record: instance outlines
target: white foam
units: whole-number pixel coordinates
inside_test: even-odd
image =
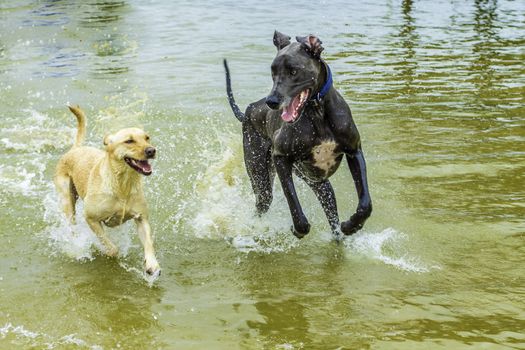
[[[22,326],[14,326],[10,323],[5,323],[4,327],[0,328],[0,335],[4,338],[10,333],[20,335],[24,337],[33,339],[39,336],[39,333],[32,332],[27,330]]]
[[[69,334],[59,338],[55,338],[47,334],[28,330],[23,326],[15,326],[10,323],[6,323],[3,327],[0,328],[0,337],[4,339],[11,335],[17,339],[17,345],[20,341],[28,343],[26,346],[50,349],[59,349],[66,345],[74,345],[80,348],[87,348],[93,350],[102,350],[103,348],[98,345],[89,345],[84,340],[80,339],[73,334]]]
[[[28,171],[28,170],[20,166],[16,166],[0,165],[0,186],[4,191],[9,192],[15,194],[20,194],[24,196],[31,196],[35,195],[38,189],[38,185],[34,181],[36,173]]]
[[[440,267],[435,265],[429,266],[421,261],[417,256],[412,255],[408,252],[406,247],[409,241],[407,235],[392,228],[388,228],[378,233],[374,233],[362,231],[344,240],[346,248],[369,258],[378,260],[386,264],[407,272],[426,273],[433,269],[440,269]]]
[[[144,280],[150,288],[152,287],[155,282],[160,276],[160,269],[156,274],[152,275],[149,275],[144,271],[120,261],[119,264],[124,270]]]
[[[51,182],[45,177],[46,161],[43,157],[31,155],[29,159],[23,159],[12,165],[4,164],[0,164],[0,188],[5,192],[28,197],[36,197],[40,196],[51,187]]]
[[[44,218],[48,225],[45,234],[50,240],[51,246],[55,249],[55,253],[61,253],[77,260],[93,260],[97,250],[104,251],[104,247],[85,221],[83,214],[83,205],[81,199],[77,203],[77,207],[76,224],[72,226],[67,220],[59,207],[58,196],[55,191],[51,191],[44,197],[44,203],[45,209]],[[132,246],[132,243],[130,231],[135,230],[131,223],[126,223],[116,228],[105,228],[110,238],[118,247],[120,256],[127,256],[129,250]]]
[[[257,251],[261,252],[286,251],[299,244],[297,239],[291,234],[289,212],[282,198],[275,198],[270,211],[261,217],[255,215],[255,201],[251,190],[244,181],[245,173],[239,142],[230,137],[223,137],[222,151],[220,160],[210,160],[211,164],[202,175],[198,177],[195,189],[194,217],[191,221],[196,237],[201,238],[218,238],[227,240],[232,246],[241,251]]]
[[[270,254],[270,253],[283,252],[287,252],[296,247],[299,246],[300,242],[292,233],[290,229],[288,230],[270,231],[263,233],[240,233],[226,240],[236,249],[243,252],[254,252]]]
[[[49,149],[65,148],[73,143],[72,130],[62,126],[52,125],[57,122],[46,115],[33,110],[23,110],[26,117],[15,123],[12,128],[2,128],[0,142],[6,151],[16,152],[17,156],[8,158],[6,162],[0,165],[0,189],[5,192],[28,197],[41,197],[50,188],[51,182],[46,176],[46,169],[50,156],[45,151]]]
[[[291,219],[288,206],[277,185],[274,189],[274,200],[267,214],[260,216],[255,215],[254,197],[244,167],[240,139],[231,135],[218,135],[217,137],[221,143],[218,157],[216,152],[206,155],[209,165],[204,172],[197,177],[194,192],[194,202],[182,206],[185,212],[195,213],[191,221],[196,238],[224,239],[236,249],[243,252],[260,252],[265,253],[286,252],[300,245],[302,241],[297,239],[291,232]],[[373,259],[407,272],[423,273],[439,267],[427,265],[408,250],[409,236],[392,228],[388,228],[380,232],[361,231],[355,235],[342,239],[347,250],[352,250],[352,256],[359,255]],[[327,242],[331,241],[335,238],[330,231],[317,232],[315,238]],[[318,224],[314,220],[311,224]],[[180,212],[176,215],[185,215]]]
[[[25,118],[21,119],[10,128],[6,128],[1,131],[0,143],[6,148],[16,153],[22,160],[14,164],[0,165],[0,190],[28,197],[34,197],[43,198],[43,204],[45,208],[44,217],[47,227],[40,234],[50,245],[52,255],[64,255],[77,260],[92,260],[105,249],[83,218],[83,204],[81,200],[77,201],[76,216],[76,225],[71,225],[66,218],[60,207],[57,193],[51,179],[46,176],[47,165],[57,161],[59,156],[52,156],[48,151],[57,149],[64,152],[72,146],[76,129],[74,118],[64,105],[63,112],[57,112],[66,114],[70,119],[66,122],[61,118],[50,117],[46,114],[32,109],[23,110]],[[118,102],[119,107],[112,107],[95,115],[89,117],[91,129],[99,130],[103,133],[107,132],[106,124],[115,124],[133,121],[133,125],[143,114],[144,103],[148,98],[136,99],[124,106],[127,101],[121,101],[118,96],[111,101]],[[118,248],[120,257],[126,257],[131,248],[142,250],[142,245],[132,243],[136,230],[134,223],[130,221],[115,228],[105,228],[108,235]],[[51,157],[56,157],[55,161],[51,161]]]
[[[29,109],[23,109],[24,117],[10,128],[3,128],[2,133],[3,137],[0,140],[6,150],[19,152],[38,153],[42,153],[49,149],[62,149],[72,145],[74,140],[73,135],[77,130],[67,125],[57,125],[57,120],[35,110]]]
[[[295,348],[293,344],[289,343],[282,343],[284,344],[280,344],[276,345],[277,350],[278,349],[293,350]],[[299,347],[302,348],[303,348],[303,342],[299,343]]]

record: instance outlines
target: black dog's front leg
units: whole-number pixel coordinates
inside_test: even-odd
[[[310,231],[310,225],[303,212],[297,196],[292,177],[292,161],[286,157],[274,155],[273,158],[275,168],[282,186],[283,191],[288,203],[293,221],[293,232],[296,237],[301,238],[305,236]]]
[[[340,227],[338,214],[335,194],[331,184],[328,180],[321,181],[319,182],[313,181],[304,176],[298,171],[295,174],[308,184],[308,185],[313,191],[317,198],[321,204],[329,223],[331,230],[337,240],[340,238]]]
[[[369,192],[367,180],[365,159],[361,149],[359,148],[354,153],[346,155],[348,163],[355,185],[359,199],[359,203],[356,212],[351,216],[349,220],[342,223],[341,228],[342,232],[347,235],[350,235],[356,232],[362,228],[366,220],[370,215],[372,211],[372,204]]]
[[[338,231],[340,226],[337,208],[336,199],[333,189],[329,181],[325,180],[326,181],[312,183],[310,186],[321,204],[329,223],[332,232],[335,236],[339,235]]]

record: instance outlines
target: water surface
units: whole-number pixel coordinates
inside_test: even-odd
[[[341,1],[302,2],[166,1],[13,1],[0,2],[0,195],[1,246],[0,251],[0,349],[374,349],[467,348],[508,349],[525,347],[524,257],[525,217],[525,3],[518,1],[369,1],[352,4]],[[323,55],[334,71],[334,83],[351,106],[367,158],[374,211],[363,230],[340,245],[334,244],[321,208],[308,188],[298,181],[299,196],[313,228],[310,234],[300,242],[291,235],[289,211],[278,183],[272,210],[261,218],[254,216],[254,200],[243,163],[240,127],[226,103],[222,57],[229,59],[236,99],[242,107],[268,93],[271,87],[269,66],[276,52],[271,39],[275,29],[293,36],[317,33],[325,48]],[[122,253],[116,260],[100,256],[98,242],[81,218],[73,230],[63,221],[51,180],[56,162],[73,142],[74,119],[64,105],[80,103],[89,117],[88,145],[101,146],[103,135],[124,126],[140,125],[149,131],[160,155],[146,184],[162,277],[151,285],[141,276],[142,250],[132,224],[109,231]],[[333,178],[341,218],[348,219],[358,203],[349,171],[343,165]]]

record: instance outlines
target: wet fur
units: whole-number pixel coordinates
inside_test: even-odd
[[[148,219],[148,210],[143,191],[142,175],[133,169],[124,161],[124,157],[129,157],[141,160],[145,159],[145,149],[151,146],[144,131],[138,128],[131,128],[123,129],[112,135],[104,137],[104,151],[91,147],[81,146],[86,134],[86,118],[79,106],[70,108],[71,112],[77,117],[78,129],[74,147],[63,155],[57,164],[54,182],[60,197],[61,204],[64,212],[71,223],[75,223],[75,205],[79,196],[84,202],[84,214],[86,221],[105,247],[107,256],[114,256],[118,255],[118,249],[105,233],[104,226],[112,227],[117,226],[130,219],[134,219],[145,253],[145,269],[148,274],[155,274],[161,271],[155,255],[151,231]],[[134,143],[125,143],[129,139],[134,139]]]
[[[271,67],[274,84],[268,96],[250,104],[245,113],[241,112],[234,99],[231,87],[230,73],[226,61],[224,61],[228,100],[236,118],[242,122],[244,157],[246,167],[256,199],[256,211],[261,214],[267,211],[272,201],[272,190],[275,173],[277,173],[290,209],[293,223],[293,233],[300,238],[309,233],[310,225],[302,210],[294,185],[292,174],[296,175],[305,181],[315,193],[323,208],[333,233],[337,238],[341,237],[340,232],[349,235],[361,229],[373,209],[368,189],[365,160],[361,147],[360,136],[351,114],[349,106],[335,88],[331,87],[323,98],[317,102],[310,99],[321,91],[328,75],[328,68],[320,56],[323,48],[319,39],[312,35],[297,38],[297,42],[291,44],[289,36],[276,31],[272,40],[278,51]],[[359,203],[355,213],[340,225],[334,191],[328,179],[337,169],[345,156],[349,167],[359,199]],[[306,89],[310,90],[309,100],[304,103],[299,117],[288,123],[281,118],[281,113],[295,97],[301,96]]]

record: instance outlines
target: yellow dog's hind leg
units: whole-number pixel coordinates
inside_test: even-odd
[[[70,177],[65,175],[57,175],[54,180],[56,188],[60,198],[61,206],[67,218],[71,224],[75,224],[76,221],[75,216],[75,207],[78,196],[75,189]]]

